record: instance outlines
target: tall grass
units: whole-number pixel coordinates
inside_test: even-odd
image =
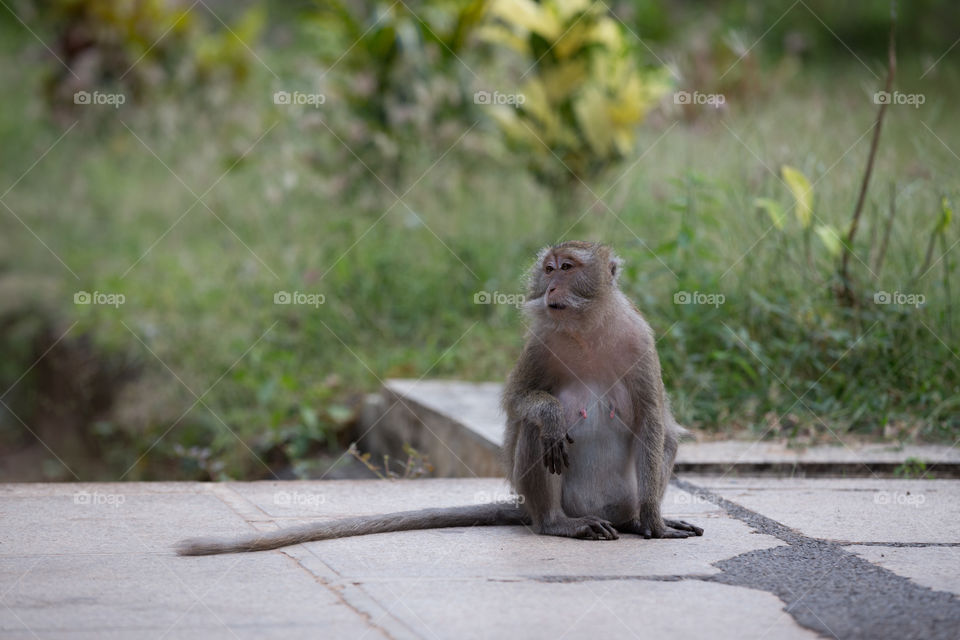
[[[501,379],[506,374],[522,343],[523,319],[512,306],[474,304],[476,292],[522,293],[522,275],[539,246],[574,237],[609,241],[626,260],[623,283],[658,333],[664,376],[681,421],[709,432],[775,434],[802,442],[851,437],[952,441],[960,430],[960,347],[947,289],[957,272],[954,252],[921,277],[915,277],[944,195],[956,198],[960,131],[950,108],[958,96],[957,76],[945,70],[924,86],[926,105],[891,109],[855,254],[869,266],[883,231],[889,183],[896,185],[897,213],[884,269],[875,277],[855,258],[853,271],[862,299],[854,308],[838,305],[830,285],[836,262],[814,237],[810,264],[805,257],[802,231],[792,216],[781,231],[753,204],[759,196],[792,203],[778,172],[783,163],[800,168],[815,184],[815,216],[842,229],[849,220],[866,155],[874,109],[870,77],[856,64],[803,71],[768,95],[729,100],[726,110],[688,124],[667,111],[644,128],[638,161],[591,189],[606,202],[561,218],[551,211],[551,199],[495,141],[493,128],[483,121],[452,146],[424,144],[399,170],[399,187],[383,185],[328,131],[329,111],[283,109],[270,102],[276,81],[262,70],[236,95],[168,96],[136,109],[80,114],[78,124],[43,155],[64,131],[47,121],[39,96],[39,63],[7,44],[0,77],[21,99],[0,101],[4,189],[43,156],[3,199],[15,214],[0,210],[0,279],[17,294],[4,303],[12,327],[24,326],[17,310],[27,309],[34,325],[69,329],[66,340],[89,336],[97,353],[123,354],[139,376],[88,429],[106,464],[87,471],[91,476],[135,478],[268,475],[267,465],[305,464],[319,448],[344,442],[357,396],[396,376]],[[11,328],[1,339],[10,356],[2,370],[5,390],[41,354],[22,341],[31,330]],[[29,424],[38,407],[29,373],[4,400]],[[921,293],[927,300],[921,307],[873,304],[874,291]],[[123,306],[75,305],[76,291],[123,293]],[[278,291],[324,294],[320,306],[273,304]],[[9,414],[0,441],[13,448],[33,440]],[[675,304],[674,295],[684,291],[724,296],[717,306]],[[297,69],[290,59],[274,53],[270,67]],[[956,225],[948,229],[947,247],[958,240]]]

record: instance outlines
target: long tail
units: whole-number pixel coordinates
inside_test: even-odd
[[[510,525],[529,524],[530,520],[521,507],[507,504],[492,503],[448,508],[433,508],[382,515],[357,517],[326,522],[312,523],[279,530],[245,535],[233,539],[193,538],[180,541],[175,547],[178,555],[201,555],[268,550],[296,544],[320,540],[389,532],[449,527]]]

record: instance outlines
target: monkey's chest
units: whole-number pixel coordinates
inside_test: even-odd
[[[574,441],[569,447],[570,466],[561,474],[562,488],[562,506],[569,516],[598,515],[614,522],[629,520],[633,515],[638,503],[638,491],[636,461],[637,444],[631,424],[633,418],[629,398],[624,389],[615,385],[609,389],[592,389],[579,386],[569,387],[560,391],[557,396],[564,408],[569,434]]]

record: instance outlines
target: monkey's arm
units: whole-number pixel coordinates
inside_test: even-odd
[[[537,429],[543,446],[544,464],[551,473],[560,474],[565,466],[570,466],[566,450],[566,442],[573,443],[573,439],[566,433],[567,427],[562,405],[557,398],[544,389],[546,382],[543,378],[542,366],[536,366],[537,362],[543,362],[545,356],[534,346],[528,344],[510,377],[503,399],[504,408],[510,422],[520,429]]]
[[[633,432],[639,447],[638,461],[639,501],[639,515],[635,533],[646,537],[663,538],[667,530],[661,514],[661,502],[666,480],[663,473],[665,454],[666,427],[663,416],[664,392],[660,370],[659,360],[652,345],[645,350],[633,372],[630,386],[634,416]]]

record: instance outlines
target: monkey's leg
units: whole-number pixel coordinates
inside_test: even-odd
[[[584,539],[603,540],[617,539],[619,537],[616,530],[610,522],[594,516],[575,518],[569,517],[563,512],[561,502],[562,477],[548,472],[543,462],[544,451],[538,430],[530,425],[521,425],[517,445],[513,473],[514,483],[518,493],[524,497],[524,506],[531,517],[536,528],[541,534]]]

